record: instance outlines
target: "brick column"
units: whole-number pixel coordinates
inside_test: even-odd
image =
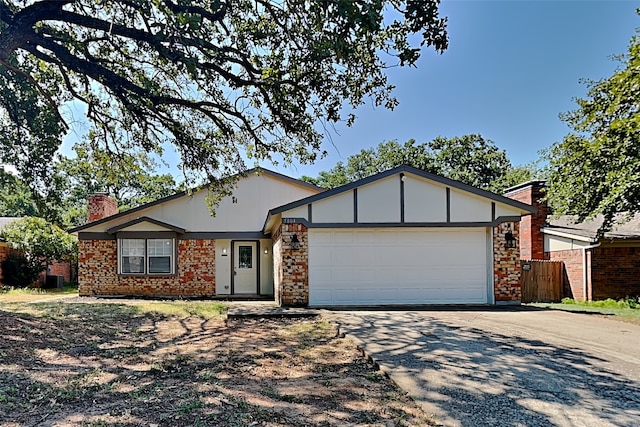
[[[308,234],[307,229],[304,225],[295,223],[283,223],[274,237],[274,291],[276,302],[282,306],[307,306],[309,299],[308,260]],[[292,238],[295,233],[300,243],[300,248],[294,250],[291,246]]]
[[[520,249],[521,259],[527,260],[536,259],[548,259],[544,250],[544,236],[541,230],[546,225],[548,210],[547,204],[544,200],[545,181],[531,181],[511,188],[506,190],[505,196],[518,201],[529,204],[538,209],[535,213],[522,217],[520,223]]]
[[[493,228],[493,256],[494,278],[494,295],[496,304],[519,304],[521,300],[521,270],[519,246],[517,243],[515,248],[506,248],[506,242],[505,235],[510,229],[517,242],[519,239],[519,222],[504,222]]]

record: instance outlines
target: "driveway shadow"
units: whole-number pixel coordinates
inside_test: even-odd
[[[364,312],[334,313],[329,314],[339,321],[342,330],[359,341],[364,351],[375,361],[428,412],[444,425],[477,427],[482,426],[543,426],[547,425],[568,426],[640,426],[640,382],[637,377],[620,375],[611,361],[569,346],[555,345],[542,340],[529,339],[517,334],[509,335],[492,332],[471,326],[461,326],[441,320],[423,311]]]

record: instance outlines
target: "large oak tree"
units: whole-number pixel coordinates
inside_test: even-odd
[[[637,35],[631,42],[628,53],[619,57],[621,65],[610,77],[597,81],[588,81],[588,97],[577,99],[578,109],[561,116],[574,131],[552,147],[547,154],[550,164],[550,176],[548,188],[548,197],[557,214],[575,214],[579,221],[602,213],[605,220],[601,231],[610,228],[615,221],[624,218],[617,215],[623,213],[630,214],[640,212],[640,39]]]
[[[0,0],[0,162],[14,165],[31,189],[45,198],[52,178],[49,164],[69,128],[69,118],[61,107],[72,101],[79,102],[91,124],[90,140],[95,147],[108,153],[132,152],[160,153],[168,142],[177,148],[185,174],[199,170],[211,180],[245,168],[245,159],[311,162],[321,151],[322,126],[344,120],[350,125],[355,117],[341,112],[344,105],[356,107],[371,98],[376,105],[392,109],[396,103],[384,70],[389,66],[415,65],[425,44],[440,52],[447,48],[446,19],[439,16],[439,0],[214,0],[205,2],[182,0],[70,0],[14,1]]]

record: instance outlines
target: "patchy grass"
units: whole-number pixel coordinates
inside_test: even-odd
[[[540,303],[528,304],[535,307],[547,308],[573,312],[579,312],[600,314],[604,316],[610,316],[614,319],[640,325],[640,303],[637,298],[629,298],[618,300],[609,299],[597,301],[586,301],[576,300],[569,298],[563,298],[561,303]]]
[[[435,425],[414,402],[364,360],[351,341],[337,336],[337,328],[323,320],[260,319],[224,321],[225,305],[207,302],[155,302],[151,301],[87,303],[70,300],[30,303],[0,302],[0,323],[3,333],[0,339],[0,426],[38,425],[93,426],[173,425],[178,426],[424,426]]]
[[[78,294],[77,286],[68,284],[61,289],[20,288],[13,289],[5,288],[0,289],[0,303],[21,302],[27,302],[53,300],[70,297],[77,296]]]
[[[218,318],[223,315],[228,311],[228,305],[220,302],[194,301],[174,301],[166,302],[144,301],[134,303],[134,306],[142,313],[153,313],[165,316],[175,316],[181,318],[186,318],[192,316],[198,316],[207,319]]]

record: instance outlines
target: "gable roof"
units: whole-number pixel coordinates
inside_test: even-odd
[[[181,191],[174,194],[136,207],[116,214],[69,229],[68,233],[75,233],[94,226],[149,208],[159,204],[183,197],[189,194],[189,191]],[[255,174],[258,175],[262,174],[300,186],[319,191],[325,191],[325,189],[310,183],[297,179],[260,167],[258,168],[253,168],[243,173],[239,173],[232,176],[238,178],[247,177]],[[206,185],[200,190],[196,188],[191,190],[193,192],[199,191],[206,188]],[[167,224],[166,227],[174,227]]]
[[[404,172],[409,173],[437,182],[446,186],[464,191],[498,202],[523,210],[529,213],[535,213],[537,209],[530,205],[484,190],[469,185],[464,183],[434,174],[406,165],[402,165],[395,168],[329,190],[274,208],[270,210],[265,225],[271,216],[285,211],[336,195],[373,182],[378,181],[393,175]]]
[[[119,231],[125,228],[141,223],[145,222],[153,224],[167,229],[175,232],[181,234],[185,233],[185,229],[160,221],[147,217],[141,217],[118,225],[107,230],[107,234],[114,234]]]
[[[592,219],[580,222],[576,222],[578,216],[572,215],[566,215],[556,218],[549,218],[547,226],[542,229],[543,233],[565,237],[573,238],[594,243],[598,240],[598,232],[604,221],[604,215],[598,215]],[[628,221],[624,222],[625,218],[625,214],[618,214],[614,220],[615,223],[611,230],[604,233],[603,238],[606,239],[617,240],[640,239],[640,214],[633,215]]]

